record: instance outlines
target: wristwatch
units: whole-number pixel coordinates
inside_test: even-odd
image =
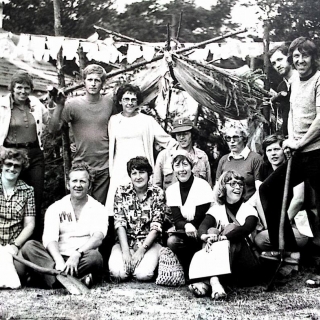
[[[145,250],[148,251],[149,247],[148,245],[144,243],[143,245],[142,245]]]
[[[84,252],[79,250],[79,248],[75,250],[79,253],[80,253],[80,258],[82,258],[84,254]]]

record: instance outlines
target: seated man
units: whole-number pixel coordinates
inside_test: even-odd
[[[153,186],[148,182],[152,173],[152,168],[146,157],[137,157],[130,160],[127,164],[127,170],[132,182],[124,186],[119,186],[116,192],[114,204],[114,213],[115,229],[117,232],[117,242],[112,249],[111,255],[109,261],[110,276],[116,280],[125,280],[132,275],[138,280],[143,281],[150,280],[153,276],[159,260],[159,252],[162,246],[158,243],[162,230],[165,202],[165,198],[163,190],[157,186]]]
[[[288,249],[297,251],[307,244],[308,240],[307,236],[301,234],[294,223],[294,218],[301,209],[304,203],[304,182],[302,182],[289,191],[289,196],[290,204],[287,211],[287,218],[285,228],[286,244]],[[257,234],[255,238],[255,242],[262,252],[262,257],[272,259],[279,257],[279,252],[271,250],[277,250],[277,242],[272,241],[279,238],[279,223],[280,217],[275,214],[264,216],[263,207],[260,202],[260,198],[257,193],[257,209],[261,219],[268,230],[264,230]],[[272,174],[277,174],[276,169],[286,161],[282,145],[284,138],[274,134],[266,138],[262,144],[266,160],[260,169],[260,178],[259,185],[264,181]],[[285,257],[286,262],[295,263],[299,263],[300,253],[298,252],[287,252],[289,256]],[[259,188],[260,193],[263,192],[262,188]]]
[[[70,191],[70,195],[68,195],[51,205],[46,211],[43,238],[43,244],[36,241],[28,241],[23,247],[21,251],[24,258],[40,266],[48,268],[54,268],[83,279],[85,284],[90,287],[103,265],[103,260],[98,248],[101,244],[107,232],[108,225],[107,214],[104,206],[100,203],[88,195],[92,179],[91,173],[85,162],[79,163],[73,163],[69,173],[69,180],[67,186]],[[54,276],[37,274],[41,285],[52,288],[56,280]]]
[[[4,246],[11,254],[16,255],[24,244],[32,235],[35,225],[35,207],[33,187],[27,185],[26,183],[19,179],[20,174],[24,168],[28,168],[29,162],[26,150],[22,149],[12,149],[8,148],[1,154],[0,161],[2,172],[0,175],[0,246]],[[23,273],[23,266],[15,262],[16,271],[21,277]]]

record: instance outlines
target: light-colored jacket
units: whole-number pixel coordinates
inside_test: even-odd
[[[30,96],[30,112],[33,116],[35,120],[38,140],[41,150],[43,150],[43,145],[41,139],[43,130],[43,126],[48,123],[50,117],[49,112],[37,97]],[[11,94],[8,94],[0,99],[0,146],[2,146],[8,134],[9,130],[11,115],[11,111],[12,103]]]

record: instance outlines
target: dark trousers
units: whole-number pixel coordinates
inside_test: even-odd
[[[55,267],[55,263],[53,259],[49,253],[45,248],[40,242],[34,240],[30,240],[22,247],[21,251],[22,255],[25,259],[34,263],[39,266],[52,269]],[[84,254],[80,260],[78,266],[78,273],[77,277],[80,278],[90,273],[92,274],[94,279],[101,270],[103,265],[102,257],[98,250],[87,250]],[[52,288],[56,280],[55,276],[48,275],[37,273],[38,278],[39,276],[40,283],[46,287]],[[67,256],[63,256],[65,262],[69,257]]]
[[[36,148],[32,148],[28,149],[29,163],[29,167],[21,173],[20,178],[27,184],[34,188],[35,201],[36,217],[36,222],[35,229],[33,234],[33,238],[39,240],[42,238],[43,229],[44,223],[44,216],[41,209],[42,205],[42,201],[44,186],[44,170],[45,172],[44,163],[44,156],[42,150],[38,147]]]
[[[188,277],[190,263],[194,254],[201,249],[202,245],[201,241],[197,239],[190,237],[189,237],[185,234],[181,234],[177,235],[171,235],[167,240],[167,245],[177,256],[184,270],[185,276],[186,277]]]
[[[104,205],[105,205],[109,186],[110,183],[109,168],[107,168],[103,170],[96,170],[94,174],[94,180],[92,184],[91,191],[91,193],[92,197]]]
[[[271,244],[276,248],[279,248],[279,226],[283,195],[287,164],[285,163],[272,173],[262,184],[259,189],[260,196],[266,219]],[[317,212],[317,215],[312,216],[310,222],[313,233],[316,237],[320,233],[319,224],[320,200],[320,150],[313,151],[302,153],[296,153],[293,157],[289,190],[291,190],[287,204],[289,206],[292,195],[293,186],[294,187],[307,179],[315,192]],[[287,214],[286,216],[284,229],[285,241],[285,251],[298,251],[298,247]]]

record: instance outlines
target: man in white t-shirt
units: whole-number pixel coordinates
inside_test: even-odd
[[[96,200],[89,196],[88,192],[91,186],[92,177],[87,164],[83,162],[73,163],[69,173],[68,189],[70,190],[70,194],[50,206],[45,215],[45,223],[43,237],[43,243],[35,241],[28,241],[21,250],[24,258],[40,266],[48,268],[54,268],[83,279],[85,284],[90,286],[97,275],[101,271],[103,264],[103,259],[98,249],[107,233],[108,223],[107,214],[104,206]],[[36,274],[35,277],[39,277],[39,284],[51,288],[55,285],[56,277],[48,275]]]

